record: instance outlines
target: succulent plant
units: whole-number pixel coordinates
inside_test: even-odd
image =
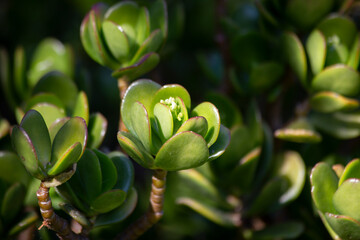
[[[313,169],[311,173],[312,198],[323,222],[333,239],[340,239],[347,240],[360,238],[360,226],[359,205],[355,203],[359,201],[360,177],[360,159],[355,159],[347,164],[345,168],[333,166],[332,169],[327,163],[323,162],[318,163]]]
[[[133,210],[137,201],[137,195],[136,191],[133,187],[134,171],[130,159],[120,152],[114,152],[107,155],[97,150],[92,150],[86,149],[83,155],[77,164],[77,168],[76,172],[70,180],[55,188],[59,195],[68,202],[59,204],[67,213],[84,226],[89,227],[93,224],[87,219],[91,219],[95,227],[116,223],[126,218]]]
[[[27,187],[30,177],[17,155],[11,152],[5,151],[0,151],[0,237],[3,239],[8,239],[12,238],[17,234],[32,225],[34,225],[38,218],[37,214],[32,211],[25,212],[24,205],[25,196],[27,191]]]
[[[11,134],[11,139],[15,150],[21,159],[28,172],[34,177],[47,182],[49,186],[56,186],[66,181],[74,174],[76,162],[78,161],[84,152],[88,134],[87,128],[84,119],[77,117],[71,118],[54,128],[48,129],[44,120],[40,113],[35,110],[31,110],[26,113],[19,126],[13,127]]]
[[[175,84],[171,85],[166,85],[162,87],[158,84],[150,80],[138,80],[131,84],[128,89],[122,102],[121,113],[124,123],[129,132],[121,131],[118,134],[118,140],[121,146],[137,163],[146,168],[174,171],[196,167],[201,165],[220,156],[224,151],[228,144],[229,140],[229,130],[225,127],[221,125],[219,112],[215,106],[209,102],[204,102],[196,106],[190,113],[191,105],[190,95],[184,87]]]
[[[167,34],[167,18],[166,5],[164,0],[157,0],[148,3],[146,6],[139,6],[136,2],[130,1],[123,1],[114,5],[109,8],[101,3],[94,5],[91,10],[84,19],[81,26],[81,40],[84,48],[91,58],[100,64],[108,67],[112,69],[114,77],[120,77],[125,75],[129,80],[133,80],[139,76],[153,69],[159,63],[159,55],[157,52],[163,44]]]

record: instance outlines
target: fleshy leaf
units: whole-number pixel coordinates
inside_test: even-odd
[[[34,224],[39,219],[38,215],[34,212],[30,212],[30,213],[26,215],[23,219],[10,229],[8,234],[9,236],[13,236],[21,232],[29,227]]]
[[[122,26],[116,24],[115,22],[106,20],[102,22],[102,29],[105,41],[110,51],[115,58],[119,61],[125,60],[128,57],[130,48],[128,38],[122,27]]]
[[[149,36],[142,44],[130,62],[130,65],[134,64],[144,55],[151,52],[156,52],[159,48],[163,41],[163,36],[161,31],[159,30],[161,29],[157,29],[149,35]]]
[[[314,91],[332,91],[348,97],[356,96],[360,90],[360,78],[359,73],[352,68],[342,64],[339,64],[328,67],[314,77],[313,81],[311,86]]]
[[[82,225],[82,226],[86,227],[90,227],[91,225],[90,221],[87,218],[84,214],[75,208],[71,205],[67,203],[60,203],[59,205],[62,210],[64,211],[76,221]]]
[[[14,70],[13,74],[15,89],[16,93],[23,98],[26,94],[26,88],[28,87],[26,81],[25,75],[26,69],[26,58],[24,48],[20,46],[15,49],[14,58],[14,63],[13,68]]]
[[[360,39],[359,34],[357,34],[352,47],[349,55],[350,55],[348,60],[346,64],[354,69],[357,69],[358,65],[359,67],[360,49]]]
[[[82,118],[78,117],[74,117],[65,123],[58,132],[55,137],[52,145],[51,164],[49,168],[53,166],[60,160],[63,155],[67,150],[71,146],[75,143],[78,142],[81,144],[82,150],[79,158],[83,153],[85,149],[87,138],[88,133],[87,132],[87,127],[85,122]],[[76,159],[75,163],[78,159]]]
[[[162,100],[165,100],[170,98],[171,97],[175,98],[178,97],[183,101],[185,105],[188,112],[191,106],[191,100],[190,96],[188,92],[183,86],[176,84],[168,84],[170,85],[165,85],[155,93],[155,95],[152,100],[151,108],[149,109],[153,109],[156,104]]]
[[[98,150],[94,149],[94,153],[97,155],[100,165],[101,169],[102,183],[102,192],[106,192],[112,189],[116,183],[117,181],[118,175],[116,169],[116,167],[111,159],[103,153]]]
[[[76,100],[74,108],[72,114],[73,117],[80,117],[84,119],[87,125],[89,121],[89,106],[88,99],[85,93],[86,92],[81,91],[77,96],[77,100]]]
[[[112,188],[116,189],[120,189],[126,192],[130,191],[134,181],[134,169],[133,165],[131,161],[127,156],[120,152],[113,152],[108,155],[110,157],[114,164],[116,168],[118,177],[115,186]]]
[[[36,153],[38,159],[44,168],[50,161],[51,151],[51,143],[49,133],[44,120],[41,114],[37,111],[31,110],[26,113],[21,122],[20,125],[28,135]]]
[[[51,125],[58,120],[64,118],[66,115],[64,109],[61,109],[54,105],[46,103],[40,103],[32,107],[32,110],[35,110],[41,114],[44,118],[47,128],[50,128]]]
[[[26,171],[25,166],[21,163],[20,159],[15,153],[7,151],[0,151],[0,178],[10,183],[20,182],[21,183],[25,186],[27,186],[30,180],[30,176]]]
[[[151,125],[148,113],[145,107],[142,103],[138,102],[135,102],[132,107],[131,112],[131,127],[132,125],[134,131],[132,133],[137,136],[145,148],[146,150],[150,152],[151,148],[152,138],[151,140],[152,134],[152,132]]]
[[[125,201],[122,205],[107,213],[99,215],[96,219],[94,226],[96,227],[101,226],[103,226],[119,222],[123,220],[133,212],[137,203],[137,193],[135,189],[136,188],[131,188],[127,196]]]
[[[101,213],[105,213],[110,211],[118,207],[125,201],[126,197],[126,193],[122,190],[117,189],[115,190],[111,190],[104,193],[98,196],[91,204],[91,208],[95,211]]]
[[[220,130],[220,116],[216,106],[209,102],[203,102],[197,106],[192,110],[191,115],[192,117],[197,116],[202,116],[207,120],[208,126],[208,130],[205,139],[208,144],[208,148],[209,147],[215,143],[218,137]]]
[[[231,134],[229,129],[228,129],[222,125],[220,125],[220,128],[219,135],[216,141],[209,149],[209,161],[211,161],[219,157],[223,154],[230,143],[230,138]]]
[[[7,135],[10,131],[10,123],[5,119],[0,118],[0,139]]]
[[[61,128],[66,122],[70,120],[70,117],[63,117],[65,118],[58,119],[50,125],[49,129],[50,139],[51,137],[51,142],[53,142],[56,135]]]
[[[153,158],[150,154],[144,147],[140,141],[134,136],[130,133],[126,132],[118,132],[117,139],[118,137],[118,141],[121,146],[129,156],[139,164],[145,168],[150,168],[152,167],[154,163],[154,159]]]
[[[289,64],[300,80],[304,87],[308,88],[308,84],[306,80],[307,74],[307,64],[306,57],[303,45],[302,44],[298,37],[293,33],[289,32],[285,33],[283,38],[286,55]]]
[[[333,196],[337,189],[338,183],[338,177],[328,164],[324,163],[325,162],[320,162],[313,168],[310,177],[312,187],[311,191],[312,193],[312,197],[317,208],[323,213],[337,213],[333,205]]]
[[[152,2],[150,6],[149,5],[150,21],[151,26],[150,27],[151,31],[153,31],[158,28],[161,29],[163,36],[164,40],[167,36],[168,30],[168,21],[167,8],[166,1],[164,0],[157,0],[153,2]]]
[[[66,150],[63,154],[47,172],[49,176],[55,176],[61,173],[70,167],[70,166],[78,161],[81,155],[82,151],[82,147],[81,143],[77,142],[76,142]]]
[[[39,179],[43,179],[45,178],[45,174],[43,172],[41,168],[41,164],[39,163],[37,154],[35,148],[32,143],[28,135],[24,130],[23,128],[16,126],[12,129],[11,137],[13,146],[15,150],[21,159],[25,167],[30,174]]]
[[[347,180],[340,185],[338,189],[335,193],[333,197],[333,203],[336,210],[342,215],[348,216],[354,219],[359,222],[360,222],[360,205],[354,203],[358,201],[360,194],[360,180],[352,178]]]
[[[360,179],[360,159],[355,159],[353,160],[347,164],[339,180],[338,186],[340,187],[342,184],[342,183],[348,179],[353,178]]]
[[[282,239],[295,239],[299,237],[303,232],[305,230],[304,228],[304,224],[300,222],[292,221],[287,221],[289,222],[282,223],[278,223],[273,225],[267,226],[263,229],[259,231],[255,231],[252,235],[253,239],[263,240]]]
[[[88,142],[87,146],[90,148],[98,148],[101,144],[102,143],[105,136],[108,124],[107,119],[100,113],[95,113],[90,116],[88,127],[89,134],[88,137]]]
[[[27,101],[26,102],[25,111],[27,111],[31,109],[34,106],[40,103],[46,103],[54,105],[61,109],[64,109],[65,107],[59,98],[55,95],[51,93],[39,93],[31,98]]]
[[[325,213],[325,217],[328,223],[338,236],[343,240],[345,240],[360,239],[360,223],[352,218],[347,216],[337,215],[329,213]]]
[[[175,135],[166,142],[162,146],[156,156],[154,166],[153,168],[157,168],[166,170],[170,171],[174,171],[196,167],[201,165],[208,161],[209,153],[206,143],[203,137],[193,132],[187,132],[182,132]]]
[[[174,125],[173,117],[170,108],[166,105],[162,103],[157,103],[154,108],[153,112],[156,123],[156,128],[159,134],[159,135],[163,141],[168,139],[173,135]]]
[[[5,193],[1,204],[1,214],[2,218],[5,222],[9,223],[14,220],[14,219],[21,209],[25,198],[26,189],[25,188],[22,184],[18,183],[14,183]]]
[[[131,111],[133,104],[137,101],[141,102],[147,110],[151,109],[153,97],[157,90],[161,88],[161,86],[153,81],[149,80],[141,79],[143,80],[138,80],[131,84],[128,88],[125,94],[121,104],[121,116],[124,123],[127,128],[130,132],[134,131],[131,122]]]
[[[318,74],[324,67],[325,63],[326,51],[326,40],[324,35],[318,30],[314,30],[309,36],[306,43],[306,47],[312,72],[314,75]]]
[[[320,92],[316,94],[310,99],[310,103],[313,109],[320,112],[327,113],[344,110],[352,110],[358,108],[360,104],[357,100],[344,97],[334,92]]]
[[[208,130],[208,126],[207,121],[204,117],[200,116],[196,116],[198,117],[193,117],[189,119],[181,125],[181,127],[177,130],[177,134],[178,133],[186,131],[191,131],[196,133],[202,136],[204,138]]]

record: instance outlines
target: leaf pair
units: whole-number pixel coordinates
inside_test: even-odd
[[[353,204],[359,200],[360,188],[360,159],[356,159],[347,164],[347,165],[343,171],[337,175],[329,165],[322,162],[317,164],[313,169],[311,173],[312,197],[317,208],[324,223],[333,237],[339,237],[344,240],[360,238],[360,217],[358,204]]]
[[[30,174],[41,180],[52,178],[66,171],[75,163],[79,160],[85,149],[88,134],[86,124],[83,118],[77,117],[72,118],[62,123],[63,125],[49,131],[43,118],[40,113],[34,110],[31,110],[26,113],[19,126],[13,127],[11,135],[12,143],[17,153],[23,162],[24,165]]]

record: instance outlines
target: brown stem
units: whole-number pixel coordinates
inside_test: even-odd
[[[118,78],[118,85],[120,97],[120,108],[121,106],[121,102],[125,95],[127,89],[129,85],[129,80],[126,76],[122,76],[124,77]],[[119,118],[119,130],[122,131],[127,131],[127,130],[122,120],[121,119],[121,115]]]
[[[88,238],[82,235],[78,235],[73,232],[72,231],[68,222],[64,219],[58,216],[54,211],[52,207],[52,203],[49,194],[49,188],[45,186],[43,182],[42,182],[37,192],[38,204],[40,208],[40,211],[43,218],[43,225],[52,230],[56,232],[58,237],[63,240],[87,240]]]
[[[163,205],[166,180],[167,171],[163,170],[154,170],[152,178],[152,185],[150,197],[150,205],[148,211],[141,217],[126,229],[123,233],[119,235],[116,239],[127,240],[131,240],[136,239],[142,235],[161,219],[163,215]]]

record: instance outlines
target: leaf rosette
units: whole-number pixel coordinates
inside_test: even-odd
[[[353,239],[358,239],[360,236],[360,224],[359,205],[357,203],[360,198],[360,159],[355,159],[348,163],[346,167],[337,171],[336,165],[332,168],[327,163],[321,162],[314,167],[311,173],[312,197],[316,207],[324,224],[333,238],[346,240]]]
[[[94,5],[82,22],[80,32],[81,40],[85,50],[93,60],[104,66],[112,68],[114,77],[120,77],[126,75],[126,77],[132,80],[145,73],[153,69],[159,62],[159,56],[158,51],[164,42],[167,36],[167,17],[166,4],[164,0],[158,0],[147,4],[147,6],[139,6],[136,2],[130,1],[122,1],[108,8],[105,4],[101,3]]]
[[[87,140],[88,132],[85,120],[79,117],[75,117],[68,119],[60,128],[54,129],[50,133],[41,114],[35,110],[30,110],[24,116],[19,126],[12,127],[11,138],[13,146],[23,163],[28,172],[34,177],[46,182],[51,186],[59,185],[69,179],[74,172],[74,166],[80,158],[84,152]]]
[[[190,111],[191,107],[191,102],[190,95],[184,87],[175,84],[162,86],[150,80],[138,80],[130,85],[122,101],[121,114],[124,123],[129,132],[121,131],[118,134],[118,140],[121,146],[137,163],[146,168],[173,171],[197,167],[220,156],[225,151],[230,139],[230,135],[229,130],[220,124],[220,116],[217,108],[211,102],[203,102]]]

